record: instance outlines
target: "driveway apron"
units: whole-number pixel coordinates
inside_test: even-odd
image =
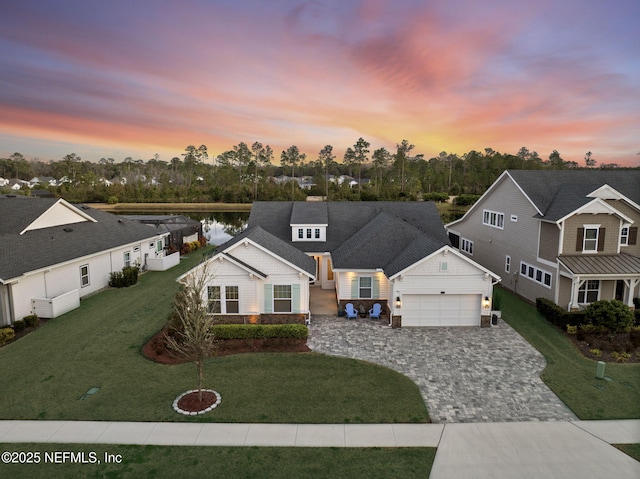
[[[308,344],[313,351],[363,360],[384,366],[404,374],[416,383],[427,406],[432,422],[445,423],[576,420],[576,417],[542,381],[539,376],[545,366],[544,357],[503,321],[490,328],[390,328],[385,321],[362,319],[348,321],[340,317],[315,315],[310,326]]]

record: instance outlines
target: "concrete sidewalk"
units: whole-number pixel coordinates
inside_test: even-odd
[[[609,444],[640,443],[640,420],[600,421],[423,424],[371,424],[361,425],[339,424],[256,424],[124,422],[78,421],[0,421],[0,443],[134,444],[143,445],[208,446],[317,447],[438,447],[431,475],[431,479],[446,478],[599,478],[608,477],[636,479],[640,476],[640,464]]]

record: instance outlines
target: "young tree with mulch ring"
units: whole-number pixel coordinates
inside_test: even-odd
[[[204,361],[215,352],[215,334],[212,326],[216,323],[215,316],[210,315],[203,295],[210,276],[207,265],[203,263],[199,272],[195,272],[185,277],[182,288],[176,295],[174,302],[174,315],[179,321],[174,335],[167,335],[167,344],[176,356],[194,362],[197,368],[198,384],[198,398],[201,403],[204,379]]]

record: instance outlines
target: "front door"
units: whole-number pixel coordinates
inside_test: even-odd
[[[616,282],[615,295],[615,299],[620,301],[624,301],[624,295],[625,285],[623,280],[617,280]]]

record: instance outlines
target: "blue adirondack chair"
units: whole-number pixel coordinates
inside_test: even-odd
[[[355,309],[352,303],[347,303],[345,306],[345,311],[347,319],[357,319],[358,313]]]
[[[372,308],[368,311],[369,317],[371,319],[380,319],[380,317],[382,309],[380,304],[379,303],[375,303]]]

